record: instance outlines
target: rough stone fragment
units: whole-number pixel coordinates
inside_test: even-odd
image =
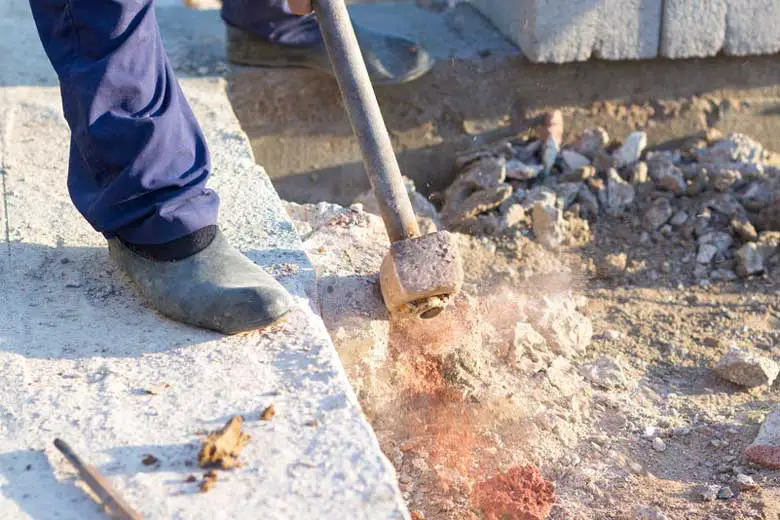
[[[703,244],[699,246],[696,259],[697,263],[702,264],[709,264],[714,258],[718,251],[717,247],[712,244]]]
[[[744,277],[761,273],[765,270],[764,261],[759,249],[759,247],[756,243],[750,242],[741,246],[735,253],[736,265],[737,273]]]
[[[606,130],[600,127],[588,129],[581,133],[574,145],[574,149],[579,153],[592,160],[597,152],[605,147],[609,144],[609,136]]]
[[[760,487],[751,476],[741,473],[737,474],[734,480],[736,486],[739,491],[744,492],[753,491],[759,489]]]
[[[573,204],[577,197],[579,192],[583,186],[583,183],[567,182],[563,182],[554,187],[557,199],[564,210],[569,208]]]
[[[697,241],[700,246],[707,244],[711,244],[716,247],[716,252],[723,254],[727,252],[729,248],[733,243],[733,238],[729,233],[718,231],[713,231],[701,235]]]
[[[771,359],[737,348],[731,348],[713,369],[719,376],[740,386],[753,387],[772,384],[780,372],[780,366]]]
[[[589,158],[573,150],[565,149],[561,151],[561,155],[564,163],[569,169],[574,170],[578,169],[583,168],[591,164],[591,162]]]
[[[670,224],[676,227],[681,226],[687,222],[689,217],[687,213],[683,210],[678,210],[672,217],[669,221]]]
[[[581,372],[582,376],[596,386],[601,388],[608,389],[625,388],[628,384],[622,368],[618,362],[613,358],[604,356],[592,362],[583,365]]]
[[[544,169],[543,170],[546,174],[550,173],[557,159],[559,151],[559,145],[554,138],[550,137],[544,141],[542,152],[542,161]]]
[[[561,395],[568,397],[580,391],[580,387],[573,371],[571,362],[565,356],[557,356],[551,363],[545,372],[550,383],[560,391]]]
[[[694,490],[694,494],[700,499],[706,502],[715,501],[721,486],[717,485],[701,485]]]
[[[563,218],[561,209],[555,205],[551,205],[543,202],[536,202],[533,207],[532,217],[533,221],[533,230],[537,240],[546,247],[555,248],[562,244],[566,238],[566,223]]]
[[[647,134],[641,131],[637,131],[631,133],[617,150],[614,151],[612,155],[616,162],[617,169],[631,165],[639,160],[647,144]]]
[[[738,163],[756,163],[762,161],[764,152],[762,145],[745,134],[734,133],[707,148],[696,149],[695,154],[699,163],[711,163],[717,165],[721,165],[735,162]]]
[[[598,272],[601,277],[608,279],[617,278],[623,275],[627,267],[628,258],[626,253],[607,254],[601,261],[598,262]]]
[[[734,232],[744,241],[756,241],[758,234],[752,223],[744,216],[737,216],[731,220],[730,225]]]
[[[506,178],[516,180],[529,180],[535,178],[544,170],[544,166],[540,164],[535,164],[523,162],[515,159],[511,159],[506,162],[505,166]]]
[[[657,199],[656,199],[644,215],[645,223],[645,227],[651,231],[654,231],[658,229],[668,221],[673,215],[674,211],[670,202],[667,198],[662,197]]]
[[[603,193],[601,202],[608,214],[615,216],[621,213],[622,211],[633,203],[635,195],[635,190],[633,186],[622,179],[615,169],[609,169],[607,176],[607,184],[606,189]]]
[[[238,459],[244,446],[251,438],[248,434],[242,432],[243,419],[239,416],[234,416],[226,423],[224,427],[209,434],[202,443],[201,449],[198,456],[198,462],[200,466],[204,468],[213,467],[219,467],[223,469],[231,469],[239,466],[240,464]]]
[[[666,444],[663,439],[659,437],[655,437],[652,442],[652,446],[654,450],[660,452],[664,452],[666,449]]]
[[[544,336],[552,352],[568,357],[578,353],[584,353],[591,341],[593,333],[592,323],[589,319],[577,311],[574,300],[569,297],[562,296],[551,298],[545,298],[538,306],[528,309],[529,320],[537,331]]]
[[[776,407],[767,416],[761,426],[757,436],[751,444],[744,450],[744,454],[747,459],[766,468],[775,470],[780,469],[780,408]]]
[[[640,161],[635,163],[631,170],[631,178],[630,180],[632,184],[637,185],[645,184],[648,180],[649,174],[649,169],[645,161]]]
[[[667,58],[684,58],[716,56],[725,43],[726,30],[727,0],[664,0],[664,14],[660,44],[660,55]]]
[[[478,215],[499,207],[501,203],[511,196],[512,192],[512,187],[507,184],[502,184],[497,186],[474,192],[456,206],[446,205],[442,212],[442,217],[445,224],[454,226],[461,222],[468,220]]]
[[[578,193],[576,201],[579,203],[584,215],[582,216],[589,218],[594,218],[598,216],[599,210],[599,205],[598,198],[590,190],[586,185],[582,185]]]
[[[718,499],[725,500],[732,498],[734,495],[733,491],[727,486],[724,486],[719,489],[717,496]]]
[[[734,186],[742,181],[742,175],[740,171],[735,169],[723,168],[725,169],[719,169],[714,172],[711,177],[711,181],[713,186],[716,190],[721,192],[730,190]]]
[[[648,160],[648,173],[658,187],[676,194],[684,193],[687,189],[687,185],[683,177],[681,170],[667,157],[663,155],[656,155]]]

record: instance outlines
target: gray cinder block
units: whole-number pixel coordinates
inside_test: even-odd
[[[592,57],[613,60],[653,58],[657,56],[663,11],[662,0],[473,0],[473,5],[489,18],[508,38],[518,45],[530,61],[559,63],[586,60]]]

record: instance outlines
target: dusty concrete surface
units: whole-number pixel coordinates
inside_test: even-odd
[[[472,60],[439,60],[432,73],[411,84],[376,90],[404,174],[413,179],[422,193],[443,190],[452,179],[455,153],[526,129],[540,113],[551,108],[562,108],[570,135],[590,126],[604,126],[611,134],[622,135],[637,128],[647,131],[650,146],[681,139],[714,125],[725,133],[745,130],[772,149],[780,149],[780,58],[774,56],[631,62],[594,62],[559,65],[537,65],[519,57],[495,56]],[[251,140],[255,155],[268,169],[282,198],[304,202],[327,200],[347,204],[368,188],[358,151],[334,81],[325,75],[303,70],[234,69],[229,93],[237,114]]]
[[[212,153],[213,175],[211,185],[222,195],[221,224],[228,239],[254,261],[278,277],[295,298],[295,309],[285,321],[267,330],[227,337],[175,323],[155,313],[109,260],[104,239],[90,228],[71,204],[65,187],[69,137],[54,76],[39,45],[26,1],[4,1],[0,9],[0,48],[15,57],[3,63],[0,92],[0,153],[2,202],[9,214],[0,209],[0,411],[0,517],[4,519],[96,519],[105,517],[80,487],[73,470],[52,446],[54,437],[61,437],[98,469],[145,518],[195,519],[270,518],[408,518],[393,471],[363,416],[323,322],[314,310],[315,273],[268,177],[256,163],[227,98],[224,80],[218,77],[184,78],[182,87],[203,128]],[[173,61],[181,73],[211,74],[219,67],[212,51],[222,51],[221,40],[208,31],[221,29],[214,17],[208,23],[176,6],[157,10]],[[252,437],[240,454],[241,467],[221,473],[213,489],[205,495],[189,477],[196,473],[200,434],[218,428],[232,415],[244,416],[243,430]],[[271,422],[259,417],[270,404],[278,411]]]

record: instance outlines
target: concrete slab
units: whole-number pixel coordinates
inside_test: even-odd
[[[0,32],[1,47],[27,57],[10,63],[30,66],[3,74],[5,85],[0,90],[0,126],[6,145],[0,158],[5,166],[10,230],[10,255],[3,244],[0,257],[0,375],[0,518],[7,519],[37,518],[102,519],[96,505],[74,483],[74,473],[50,444],[59,435],[106,475],[111,482],[145,518],[210,519],[257,518],[281,519],[304,518],[408,518],[391,466],[380,451],[373,432],[364,419],[320,317],[313,309],[315,274],[264,170],[256,165],[248,141],[232,111],[222,78],[187,78],[182,85],[203,128],[214,158],[213,182],[223,199],[221,223],[228,237],[253,260],[279,277],[297,300],[296,311],[280,325],[264,331],[228,337],[173,323],[151,311],[109,261],[103,240],[83,220],[70,203],[65,182],[69,137],[56,87],[28,86],[38,80],[40,46],[20,47],[18,42],[33,41],[34,29],[23,0],[12,0],[3,21],[15,30]],[[243,414],[251,441],[244,451],[242,468],[220,474],[216,487],[205,495],[184,478],[199,471],[192,465],[198,450],[198,432],[219,427],[233,414]],[[213,68],[215,54],[198,63],[199,51],[211,45],[208,35],[199,39],[195,25],[168,26],[160,19],[176,60],[196,71]],[[274,403],[278,414],[269,422],[259,420],[259,411]],[[148,453],[160,459],[153,467],[140,463]],[[171,385],[152,396],[144,390],[159,384]],[[187,52],[187,41],[197,41],[196,52]]]
[[[532,62],[559,63],[588,60],[592,57],[610,60],[645,59],[657,57],[663,8],[661,0],[533,0],[523,2],[505,0],[472,0],[473,5],[485,14],[509,39],[517,44]]]
[[[728,12],[726,20],[726,32],[724,46],[725,54],[739,56],[765,54],[772,54],[780,51],[780,8],[780,3],[776,0],[741,0],[728,2]]]
[[[720,51],[724,44],[726,36],[726,21],[729,1],[725,0],[665,0],[661,40],[660,56],[671,58],[684,58],[714,56]]]

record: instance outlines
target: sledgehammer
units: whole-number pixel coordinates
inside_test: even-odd
[[[463,282],[463,270],[455,238],[444,230],[422,236],[382,117],[344,0],[315,0],[314,5],[327,51],[355,134],[360,147],[366,171],[392,244],[380,268],[380,285],[385,305],[391,313],[412,315],[427,319],[437,316],[460,290]]]

